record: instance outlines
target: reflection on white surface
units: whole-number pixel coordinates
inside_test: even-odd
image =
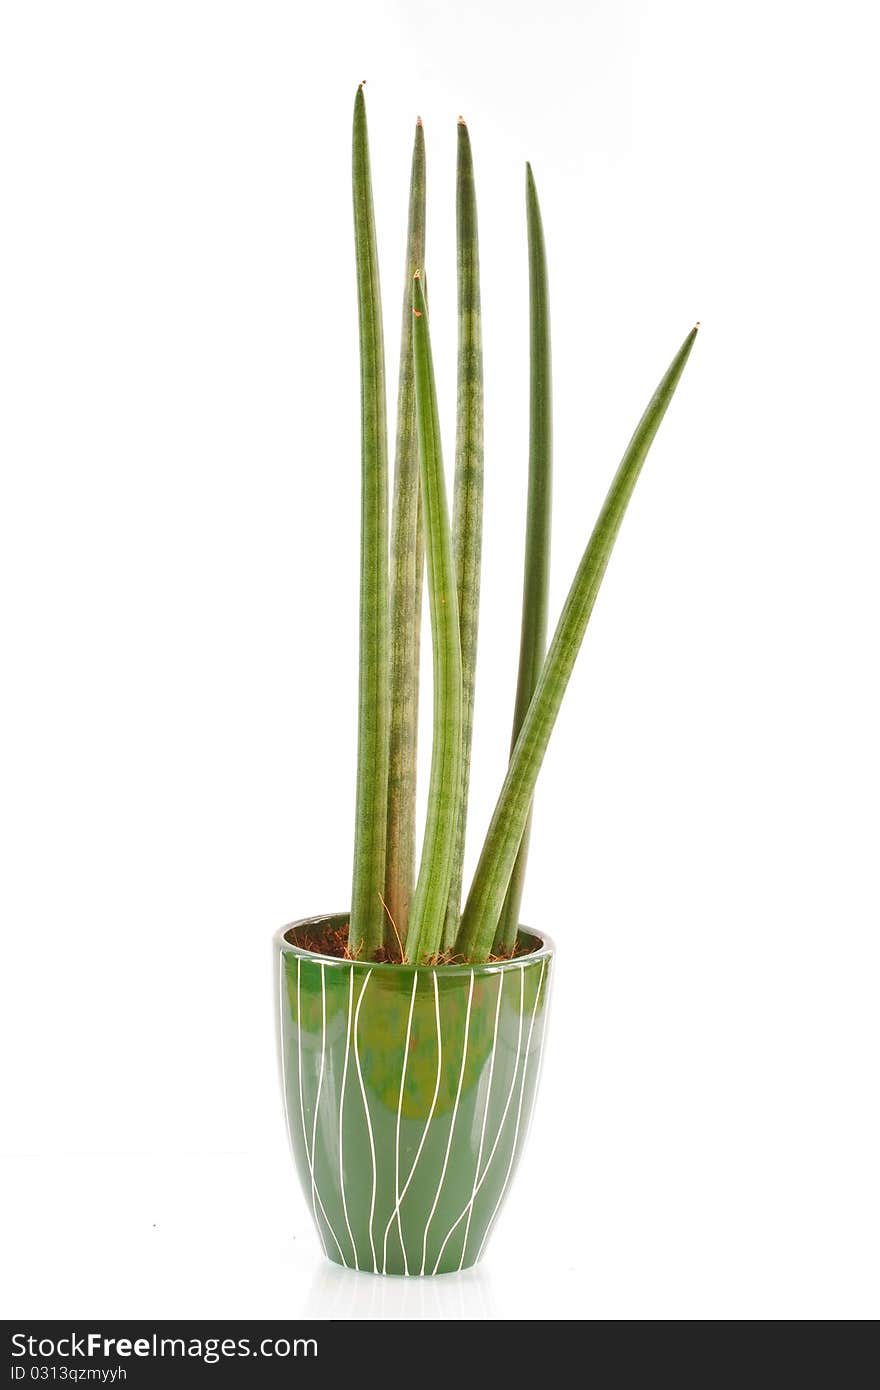
[[[309,1292],[304,1317],[337,1320],[349,1319],[360,1320],[480,1320],[497,1318],[488,1271],[482,1265],[459,1273],[424,1278],[386,1277],[344,1269],[325,1259],[317,1267]]]

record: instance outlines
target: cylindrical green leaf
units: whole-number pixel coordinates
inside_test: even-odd
[[[424,550],[420,505],[419,463],[414,379],[412,291],[414,272],[424,264],[426,180],[424,131],[418,119],[412,159],[398,394],[398,409],[391,541],[390,702],[390,737],[385,898],[388,914],[402,942],[406,940],[414,881],[420,628]]]
[[[657,388],[627,448],[607,496],[568,595],[524,721],[486,837],[463,915],[455,950],[469,961],[483,961],[490,954],[508,885],[529,812],[536,780],[616,537],[647,454],[678,383],[696,337],[696,327],[688,335]]]
[[[471,145],[466,125],[460,118],[458,128],[457,199],[458,336],[457,417],[453,520],[453,537],[462,662],[462,755],[455,853],[442,943],[446,950],[453,945],[459,926],[471,755],[479,606],[483,494],[483,373],[477,213]]]
[[[413,331],[417,421],[420,455],[420,475],[427,561],[427,576],[432,637],[434,700],[432,756],[426,824],[418,878],[412,903],[406,950],[406,960],[417,963],[434,958],[440,952],[454,854],[460,780],[462,717],[462,676],[458,610],[452,542],[443,469],[438,415],[426,304],[420,278],[414,282]]]
[[[384,350],[379,279],[364,95],[359,87],[355,101],[353,128],[353,193],[361,379],[361,540],[358,750],[354,863],[349,944],[352,954],[370,959],[383,943],[386,916],[382,901],[385,879],[389,713],[388,614],[388,482]]]
[[[530,294],[530,420],[529,475],[520,654],[511,746],[511,756],[536,686],[545,655],[549,588],[551,528],[552,460],[552,409],[550,328],[548,282],[544,234],[538,198],[531,167],[526,165],[526,193]],[[532,812],[530,808],[493,945],[493,954],[510,955],[516,940],[527,861]]]

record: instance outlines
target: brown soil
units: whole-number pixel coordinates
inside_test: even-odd
[[[350,951],[348,943],[349,924],[340,927],[326,926],[319,930],[306,931],[302,929],[296,933],[292,943],[303,949],[327,956],[350,960],[358,958]],[[392,950],[383,945],[371,958],[374,963],[402,963],[399,948],[396,943]],[[466,958],[449,951],[434,957],[425,964],[432,965],[468,965]],[[534,948],[524,941],[518,941],[511,956],[490,955],[489,962],[494,963],[529,954]]]

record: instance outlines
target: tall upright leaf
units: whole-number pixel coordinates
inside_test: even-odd
[[[434,699],[432,757],[425,832],[417,884],[412,902],[406,949],[407,960],[418,962],[432,959],[440,952],[455,849],[462,744],[462,668],[457,595],[452,542],[442,461],[437,404],[426,305],[421,278],[414,281],[413,330],[417,422],[420,454],[420,473],[427,560],[427,576],[432,637]]]
[[[460,118],[458,126],[457,193],[458,349],[457,382],[457,421],[454,493],[453,536],[462,662],[462,754],[455,851],[442,946],[452,947],[459,925],[470,770],[479,607],[483,493],[483,371],[477,211],[471,146],[466,123]]]
[[[355,840],[349,946],[353,953],[369,959],[380,948],[384,939],[385,915],[382,900],[385,878],[389,713],[388,627],[388,480],[384,350],[379,279],[365,103],[361,86],[356,94],[353,125],[353,194],[361,379],[361,542],[358,745]]]
[[[511,745],[511,757],[534,692],[545,656],[550,564],[552,469],[552,405],[550,325],[547,268],[542,219],[531,166],[526,164],[526,194],[530,295],[530,425],[528,497],[519,666]],[[532,813],[530,807],[493,946],[495,954],[510,954],[515,944],[527,862]]]
[[[401,940],[405,943],[414,881],[420,629],[424,548],[420,510],[419,457],[416,421],[413,343],[413,288],[415,270],[424,264],[426,188],[425,142],[421,119],[417,120],[411,172],[398,394],[398,407],[392,523],[390,593],[390,736],[385,899],[388,913]]]
[[[524,721],[490,825],[463,915],[455,950],[470,961],[483,961],[489,956],[529,812],[536,780],[613,546],[647,454],[677,386],[696,337],[696,326],[688,335],[657,388],[627,448],[604,503],[568,595]]]

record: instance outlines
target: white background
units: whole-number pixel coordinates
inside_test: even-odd
[[[7,3],[0,21],[2,440],[2,1053],[6,1082],[2,1176],[6,1316],[360,1316],[632,1318],[864,1318],[878,1315],[878,797],[878,274],[876,11],[870,3],[652,3],[396,0],[390,3]],[[695,318],[704,327],[625,524],[541,778],[524,918],[559,942],[553,1023],[531,1146],[482,1268],[463,1277],[407,1283],[340,1274],[323,1264],[287,1153],[275,1073],[270,935],[285,920],[347,905],[353,816],[358,512],[358,390],[349,171],[351,101],[360,78],[367,86],[391,378],[395,379],[409,154],[417,112],[428,138],[432,320],[449,463],[454,417],[454,176],[456,117],[466,115],[474,144],[481,226],[487,411],[483,599],[469,862],[473,864],[504,768],[517,655],[527,442],[527,294],[522,163],[533,161],[550,256],[555,363],[556,455],[552,606],[556,613],[617,460],[655,383]]]

